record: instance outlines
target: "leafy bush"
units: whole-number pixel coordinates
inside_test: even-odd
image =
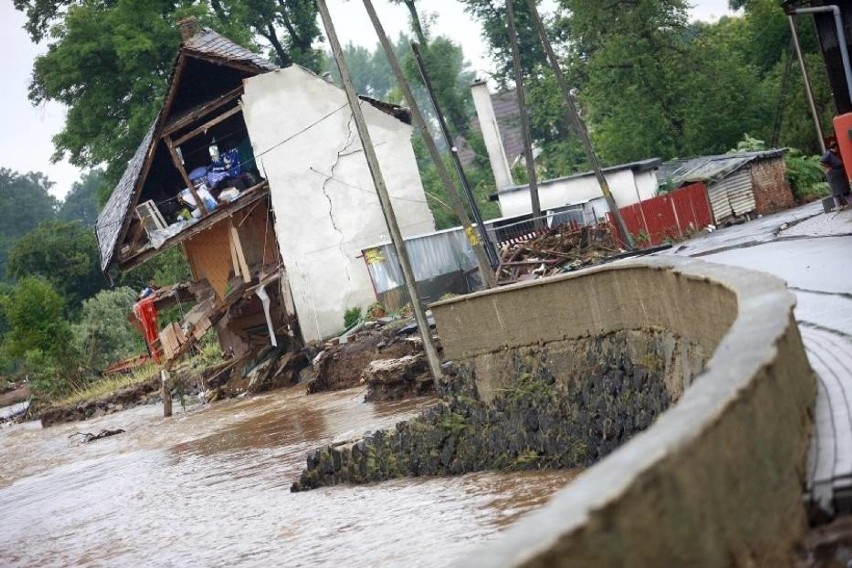
[[[804,156],[796,150],[792,150],[785,155],[786,178],[791,187],[794,197],[800,201],[811,200],[826,196],[830,193],[824,172],[821,165],[819,156]]]
[[[138,353],[144,353],[145,349],[141,336],[127,320],[136,297],[134,290],[126,286],[112,290],[104,290],[83,303],[79,323],[73,325],[74,343],[79,352],[83,354],[86,367],[100,369],[104,368],[117,361]]]
[[[6,335],[5,343],[12,357],[23,357],[28,351],[40,351],[49,356],[53,355],[60,356],[68,349],[71,338],[70,326],[63,316],[63,299],[50,283],[41,278],[32,276],[21,280],[13,291],[3,299],[2,308],[10,329]]]
[[[362,307],[355,307],[347,309],[344,315],[344,325],[345,329],[349,329],[359,322],[362,317]]]

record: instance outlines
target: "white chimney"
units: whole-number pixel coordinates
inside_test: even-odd
[[[472,84],[471,88],[473,99],[496,184],[498,191],[514,185],[509,166],[504,146],[503,146],[496,117],[487,84],[483,81]]]

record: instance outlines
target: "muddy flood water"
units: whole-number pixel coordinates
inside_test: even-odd
[[[364,404],[362,389],[305,397],[303,389],[295,388],[265,396],[183,409],[176,404],[174,418],[163,419],[159,404],[140,407],[85,422],[42,429],[38,422],[0,428],[0,565],[36,567],[61,566],[443,566],[461,560],[570,482],[577,472],[481,473],[454,478],[406,479],[359,487],[341,486],[293,494],[288,490],[304,466],[306,452],[324,443],[349,439],[405,419],[434,402],[432,398],[394,403]],[[76,434],[119,428],[126,433],[84,444]]]

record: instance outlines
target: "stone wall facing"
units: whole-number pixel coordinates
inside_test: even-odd
[[[491,382],[483,398],[480,387],[486,384],[474,376],[471,366],[450,367],[439,386],[442,402],[416,418],[396,425],[395,429],[377,432],[359,441],[321,448],[309,456],[306,469],[292,489],[298,491],[342,483],[367,483],[405,476],[456,475],[475,471],[567,468],[588,467],[652,424],[683,393],[680,383],[671,379],[689,369],[689,375],[697,375],[705,361],[699,352],[663,331],[630,331],[619,331],[601,337],[562,341],[517,349],[501,359],[500,385]]]
[[[682,394],[653,424],[585,472],[548,504],[472,555],[461,566],[792,566],[792,548],[804,534],[806,523],[801,496],[816,387],[793,316],[794,298],[782,281],[768,275],[680,258],[649,258],[474,294],[431,305],[447,356],[472,369],[481,392],[501,382],[500,353],[553,342],[603,336],[619,330],[663,330],[711,356],[703,372],[690,385],[689,358],[685,357]]]

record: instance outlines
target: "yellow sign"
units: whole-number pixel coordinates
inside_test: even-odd
[[[474,246],[478,245],[480,242],[479,238],[473,227],[467,227],[465,230],[468,239],[471,245]]]
[[[373,249],[369,249],[364,252],[365,259],[368,264],[377,264],[385,261],[385,259],[381,252],[381,250],[377,248]]]

